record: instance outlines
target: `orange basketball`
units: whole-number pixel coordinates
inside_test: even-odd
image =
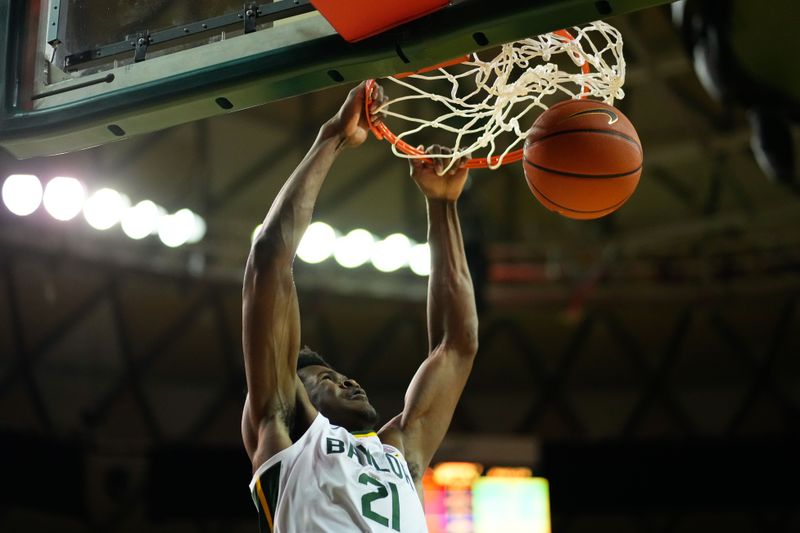
[[[524,150],[524,170],[529,187],[537,199],[547,208],[569,218],[578,219],[592,219],[601,217],[616,210],[629,199],[637,187],[642,169],[643,153],[637,132],[627,117],[616,108],[598,101],[584,100],[567,100],[554,105],[538,117],[528,134]]]

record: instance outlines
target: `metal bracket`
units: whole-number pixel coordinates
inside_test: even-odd
[[[60,22],[60,0],[49,0],[48,3],[47,26],[47,43],[55,47],[59,44],[61,44],[61,40],[59,36]]]
[[[140,62],[145,60],[148,46],[153,42],[149,30],[144,30],[146,31],[137,33],[135,39],[132,43],[135,47],[134,62]]]
[[[244,5],[243,13],[244,29],[244,34],[251,33],[256,31],[256,21],[259,14],[260,16],[260,10],[257,4],[253,3]]]
[[[52,63],[55,57],[56,50],[62,42],[60,37],[61,33],[63,16],[61,6],[61,0],[49,0],[48,3],[46,40],[48,53],[48,60]]]

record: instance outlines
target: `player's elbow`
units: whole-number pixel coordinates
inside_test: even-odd
[[[474,326],[469,327],[465,336],[464,345],[464,351],[467,357],[474,359],[478,352],[479,347],[478,334],[477,320],[476,319]]]
[[[283,241],[274,233],[262,231],[256,238],[253,243],[248,260],[248,267],[255,272],[270,270],[282,264],[291,265],[292,255]]]
[[[466,323],[462,324],[462,327],[457,328],[446,335],[444,343],[449,349],[448,351],[456,354],[463,359],[472,360],[476,357],[479,347],[477,328],[477,319],[474,324]]]

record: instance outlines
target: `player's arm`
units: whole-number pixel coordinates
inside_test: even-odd
[[[347,146],[358,146],[367,138],[368,130],[364,111],[364,88],[362,84],[352,90],[336,116],[323,125],[312,147],[277,195],[254,241],[246,264],[243,288],[243,348],[248,394],[243,411],[242,434],[246,449],[255,467],[279,451],[291,445],[293,432],[306,429],[294,427],[296,420],[302,424],[316,415],[297,376],[296,367],[300,344],[300,321],[298,301],[292,275],[292,265],[298,245],[310,222],[317,197],[326,176],[338,153]],[[377,104],[382,103],[382,91],[372,93]]]
[[[388,423],[382,431],[382,439],[386,442],[399,444],[407,460],[419,476],[426,468],[445,435],[473,364],[478,347],[478,322],[472,282],[466,260],[456,204],[467,177],[467,169],[458,166],[443,175],[439,175],[446,162],[441,159],[434,159],[434,165],[412,159],[412,176],[426,197],[428,217],[428,240],[431,252],[431,270],[428,293],[428,318],[429,354],[414,376],[406,394],[403,412]]]

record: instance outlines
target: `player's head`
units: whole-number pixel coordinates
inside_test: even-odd
[[[305,346],[299,353],[297,368],[297,373],[305,387],[311,401],[317,410],[330,420],[332,424],[341,426],[352,431],[374,429],[378,421],[378,414],[369,401],[365,392],[355,380],[339,373],[335,370],[317,353]]]

